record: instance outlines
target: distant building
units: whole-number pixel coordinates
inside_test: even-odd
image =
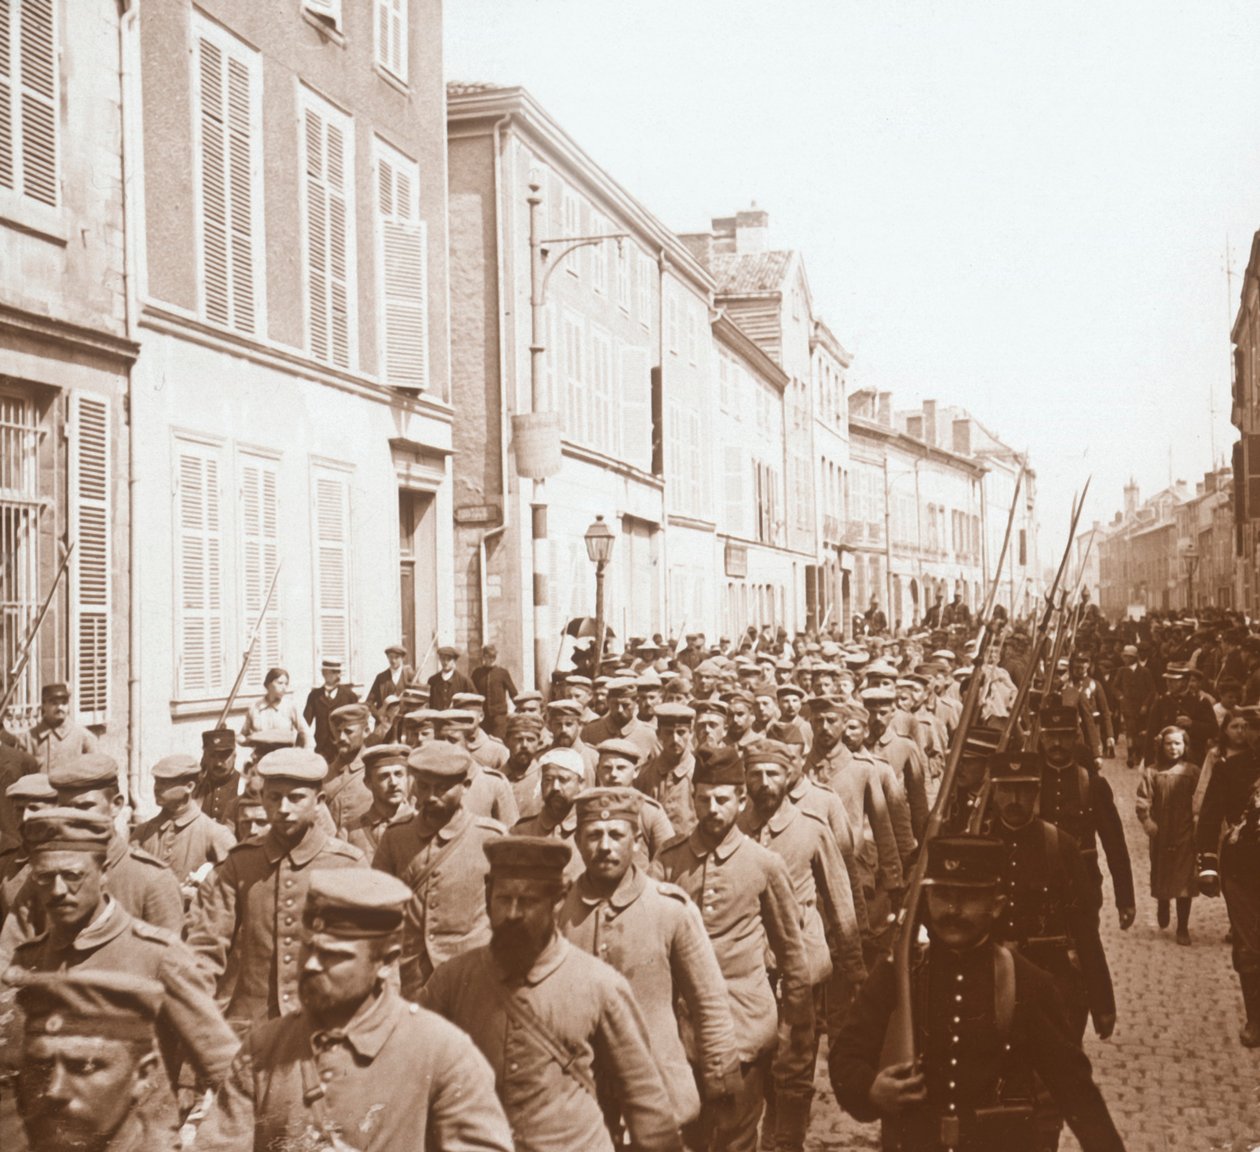
[[[1260,436],[1260,234],[1259,230],[1255,235],[1242,281],[1238,310],[1231,332],[1234,359],[1231,421],[1241,434],[1233,447],[1232,467],[1234,480],[1235,549],[1239,564],[1238,606],[1254,616],[1260,606]]]

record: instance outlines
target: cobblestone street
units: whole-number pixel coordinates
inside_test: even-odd
[[[1130,848],[1138,898],[1138,920],[1127,934],[1119,930],[1107,879],[1102,933],[1116,988],[1119,1021],[1111,1041],[1101,1042],[1089,1030],[1085,1047],[1128,1152],[1252,1152],[1260,1147],[1260,1051],[1242,1049],[1237,1040],[1243,1005],[1225,939],[1227,923],[1223,900],[1195,900],[1191,922],[1192,948],[1177,947],[1171,931],[1157,928],[1155,902],[1149,895],[1149,867],[1145,837],[1137,823],[1133,804],[1137,773],[1125,770],[1123,758],[1106,762],[1104,774],[1114,788]],[[878,1148],[878,1127],[857,1125],[839,1111],[826,1080],[825,1063],[821,1061],[809,1151]],[[1078,1143],[1068,1133],[1060,1145],[1064,1152],[1078,1152]]]

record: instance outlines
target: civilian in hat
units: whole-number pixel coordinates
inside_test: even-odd
[[[538,759],[540,774],[541,808],[535,816],[520,820],[512,828],[513,835],[554,838],[571,843],[576,829],[576,811],[574,805],[577,795],[587,786],[585,763],[579,753],[572,749],[553,747],[543,752]],[[580,861],[574,853],[570,858],[571,879],[580,869]]]
[[[479,764],[500,772],[507,761],[509,754],[506,745],[500,737],[489,735],[485,728],[485,698],[477,693],[457,693],[453,700],[452,709],[471,713],[473,718],[472,728],[468,730],[465,745]]]
[[[346,820],[363,812],[370,806],[371,797],[364,783],[364,755],[371,717],[368,707],[363,703],[353,703],[336,710],[331,717],[336,751],[324,782],[324,796],[337,828],[343,827]]]
[[[570,890],[559,914],[559,928],[570,943],[617,969],[627,979],[644,1018],[652,1050],[677,1120],[685,1127],[699,1118],[702,1097],[713,1109],[729,1108],[740,1081],[734,1027],[724,981],[698,909],[679,887],[648,877],[634,849],[644,797],[632,788],[598,788],[583,792],[578,799],[577,845],[585,868]],[[683,1015],[676,1005],[685,1004],[687,1043],[681,1035]],[[696,1063],[689,1063],[686,1044],[690,1044]]]
[[[375,676],[364,701],[374,716],[379,716],[383,709],[386,698],[392,695],[401,699],[404,691],[411,686],[416,677],[416,670],[406,662],[407,650],[403,644],[392,644],[385,648],[387,667]]]
[[[635,845],[641,857],[640,863],[646,868],[665,844],[674,839],[676,833],[663,808],[655,799],[640,793],[639,824],[637,828]],[[637,770],[637,749],[627,741],[609,740],[596,747],[599,757],[596,772],[597,788],[632,788]]]
[[[471,1148],[511,1152],[511,1132],[496,1095],[492,1070],[470,1040],[444,1020],[405,1001],[395,990],[405,910],[412,893],[398,879],[375,870],[332,870],[313,874],[303,909],[301,1011],[253,1029],[196,1137],[196,1148],[219,1152],[306,1147],[314,1138],[325,1148],[353,1146],[380,1152]]]
[[[694,1146],[754,1150],[772,1064],[778,1051],[779,1069],[791,1070],[812,1051],[812,1009],[808,961],[800,926],[800,913],[783,860],[745,835],[737,823],[746,803],[743,765],[737,750],[727,746],[699,750],[693,784],[698,823],[689,835],[666,847],[653,865],[653,875],[680,886],[697,905],[728,988],[742,1077],[731,1109],[720,1112],[706,1104],[688,1142]],[[769,977],[768,956],[773,958],[778,978],[778,1004]],[[779,1018],[789,1024],[780,1045]]]
[[[662,703],[656,709],[657,735],[660,751],[639,768],[634,780],[635,787],[653,801],[660,805],[676,834],[687,835],[695,827],[696,819],[692,796],[692,783],[695,761],[692,749],[692,726],[696,717],[695,710],[683,703]]]
[[[28,815],[56,805],[56,791],[42,772],[34,772],[18,778],[5,789],[5,801],[14,818],[15,825],[19,829],[15,842],[0,854],[0,922],[1,924],[29,875],[29,853],[20,829]]]
[[[157,981],[167,994],[156,1028],[169,1077],[164,1110],[174,1120],[180,1067],[188,1061],[201,1087],[216,1086],[224,1077],[238,1044],[215,1003],[211,984],[177,934],[161,930],[130,915],[110,891],[107,855],[115,835],[111,819],[102,813],[54,806],[31,815],[23,827],[31,864],[31,883],[46,917],[46,931],[22,943],[13,954],[11,972],[95,972],[124,973]]]
[[[486,842],[505,833],[504,825],[471,811],[466,804],[475,763],[464,747],[438,740],[410,752],[407,761],[415,812],[410,819],[387,827],[373,859],[373,866],[401,879],[413,893],[405,926],[401,967],[403,993],[412,999],[439,963],[486,942],[490,935],[482,888],[487,866],[481,849]]]
[[[70,720],[70,692],[66,683],[49,683],[41,688],[40,717],[22,739],[25,750],[35,757],[42,771],[47,774],[55,762],[97,751],[97,738],[87,729]]]
[[[264,678],[264,696],[249,705],[237,742],[248,745],[252,734],[266,730],[290,730],[294,732],[296,746],[303,748],[313,748],[314,737],[307,723],[290,694],[290,677],[288,671],[281,667],[273,667],[268,670]]]
[[[520,818],[513,791],[505,776],[498,770],[488,766],[474,755],[472,745],[482,738],[481,751],[485,752],[484,735],[477,726],[477,713],[467,709],[452,708],[438,714],[435,720],[435,739],[456,745],[464,749],[473,758],[473,766],[470,772],[468,793],[465,803],[469,811],[496,821],[508,828]],[[496,745],[503,749],[505,761],[507,750],[496,741]]]
[[[660,751],[656,732],[652,725],[638,719],[638,705],[637,686],[634,679],[626,677],[612,679],[608,685],[608,711],[604,716],[584,726],[581,733],[584,743],[593,747],[606,740],[615,739],[628,740],[639,749],[639,763],[645,762]]]
[[[536,762],[543,743],[544,726],[540,717],[531,713],[517,712],[506,718],[505,733],[509,757],[502,772],[510,785],[520,818],[527,818],[536,814],[541,808],[541,771]]]
[[[1098,859],[1099,844],[1106,854],[1120,927],[1127,930],[1135,919],[1136,912],[1132,870],[1122,826],[1110,785],[1088,760],[1087,753],[1080,744],[1078,709],[1053,704],[1040,710],[1040,747],[1044,760],[1039,816],[1076,839],[1094,887],[1096,908],[1102,908],[1102,875]]]
[[[26,1022],[21,1037],[15,1037],[14,1058],[21,1046],[20,1070],[16,1077],[16,1103],[30,1152],[66,1152],[71,1149],[106,1149],[110,1152],[140,1152],[171,1145],[168,1117],[156,1113],[154,1096],[161,1097],[161,1074],[154,1046],[154,1021],[162,1001],[162,985],[130,973],[78,972],[18,976],[16,999]]]
[[[725,746],[725,738],[729,723],[729,707],[725,702],[715,697],[702,699],[698,698],[691,702],[695,717],[693,724],[694,734],[693,746],[696,754],[703,748]]]
[[[219,998],[227,1002],[226,1017],[239,1029],[299,1010],[298,919],[312,873],[321,868],[366,868],[363,852],[332,835],[320,816],[327,817],[322,788],[328,765],[317,753],[299,748],[280,748],[263,757],[257,767],[260,796],[270,827],[264,836],[238,843],[200,888],[190,913],[185,939],[216,986]]]
[[[428,680],[431,707],[440,712],[452,708],[455,695],[459,693],[476,693],[476,687],[472,680],[457,668],[457,661],[462,653],[454,645],[442,645],[436,650],[440,668]]]
[[[814,1067],[826,991],[835,967],[843,967],[850,986],[859,985],[866,975],[848,871],[825,821],[798,809],[787,796],[792,768],[790,751],[775,741],[763,740],[747,745],[742,756],[748,803],[739,817],[739,828],[749,837],[778,856],[785,864],[800,914],[814,1017],[809,1027],[810,1040],[801,1042],[802,1059],[792,1061],[776,1078],[773,1092],[767,1095],[766,1131],[773,1133],[772,1146],[783,1152],[803,1152],[813,1095]],[[793,1022],[785,1020],[780,1025],[790,1031]]]
[[[189,755],[173,754],[159,760],[153,767],[154,798],[160,809],[155,816],[132,829],[131,842],[164,863],[180,881],[186,909],[200,883],[214,865],[223,861],[236,840],[232,831],[205,815],[194,795],[200,771],[200,763]]]
[[[550,747],[572,748],[580,753],[586,766],[586,786],[593,786],[597,753],[581,738],[583,708],[580,702],[572,698],[552,699],[546,706],[546,725],[550,738]]]
[[[351,687],[341,683],[342,663],[339,659],[326,658],[321,663],[322,686],[313,688],[308,695],[302,716],[313,731],[315,751],[331,763],[336,753],[335,731],[331,719],[334,712],[348,705],[358,703],[358,696]]]
[[[202,731],[201,736],[202,744],[201,773],[194,791],[194,796],[204,813],[212,819],[230,829],[235,827],[235,811],[243,782],[242,776],[237,769],[237,744],[235,731],[224,727]]]
[[[510,836],[485,845],[489,869],[484,895],[491,926],[491,941],[440,966],[420,994],[420,1001],[467,1033],[490,1062],[518,1151],[559,1152],[613,1152],[614,1145],[600,1101],[615,1101],[631,1145],[646,1152],[682,1152],[678,1121],[655,1061],[640,1010],[624,977],[601,961],[572,946],[557,929],[557,917],[570,888],[566,875],[571,846],[554,839]]]
[[[410,819],[415,814],[410,799],[410,781],[406,762],[412,749],[404,744],[381,744],[366,750],[363,756],[363,783],[370,797],[369,806],[363,811],[347,818],[339,826],[342,838],[362,851],[368,860],[373,858],[386,828]]]
[[[839,1104],[860,1122],[882,1121],[885,1137],[913,1149],[1029,1149],[1041,1146],[1033,1090],[1034,1072],[1068,1121],[1084,1152],[1122,1152],[1124,1147],[1093,1079],[1089,1062],[1069,1031],[1052,978],[1024,958],[995,942],[994,931],[1007,903],[1000,886],[1005,845],[984,837],[937,838],[929,842],[924,894],[925,922],[930,940],[925,961],[914,969],[912,996],[919,1007],[922,1050],[919,1062],[883,1066],[880,1056],[896,997],[894,968],[888,958],[882,958],[859,993],[853,1014],[829,1051],[830,1078]]]
[[[1186,731],[1188,738],[1187,758],[1197,764],[1202,765],[1210,741],[1217,735],[1218,727],[1210,701],[1191,685],[1189,665],[1171,661],[1165,668],[1163,678],[1164,690],[1152,703],[1147,715],[1146,730],[1142,742],[1143,761],[1153,763],[1157,756],[1160,734],[1167,726],[1179,727]]]
[[[483,645],[480,665],[473,671],[471,677],[475,691],[484,698],[484,730],[490,736],[502,741],[505,733],[506,720],[519,693],[509,671],[497,663],[498,651],[494,644]]]
[[[927,760],[919,747],[912,739],[899,735],[892,725],[896,706],[894,693],[887,687],[866,688],[861,695],[861,701],[869,716],[866,748],[875,756],[887,762],[904,789],[910,814],[911,828],[916,839],[921,840],[928,821],[930,807]]]

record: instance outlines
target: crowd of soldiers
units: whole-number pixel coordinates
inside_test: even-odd
[[[440,671],[421,680],[396,646],[362,702],[331,661],[299,712],[278,668],[241,728],[205,731],[201,758],[169,754],[151,765],[157,815],[131,825],[118,764],[70,721],[66,686],[46,685],[38,723],[1,743],[0,963],[4,969],[0,1143],[7,1152],[184,1148],[268,1152],[326,1149],[557,1152],[804,1148],[822,1036],[837,1100],[857,1121],[883,1122],[890,1146],[918,1150],[1052,1152],[1066,1123],[1086,1152],[1123,1149],[1081,1046],[1087,1024],[1108,1038],[1118,1011],[1100,933],[1104,852],[1120,928],[1134,923],[1136,900],[1125,835],[1101,763],[1125,739],[1129,766],[1149,765],[1166,730],[1178,727],[1198,764],[1217,751],[1197,822],[1196,882],[1206,895],[1224,888],[1247,1013],[1242,1043],[1260,1044],[1260,643],[1241,621],[1149,623],[1131,635],[1086,608],[1040,680],[1037,626],[1004,627],[996,640],[948,605],[936,630],[892,638],[880,614],[856,638],[754,629],[737,641],[635,639],[595,667],[589,648],[542,693],[519,690],[488,648],[470,677],[453,647],[439,649]],[[913,1008],[914,1059],[886,1060],[885,1039],[907,991]],[[896,934],[914,930],[912,967],[903,973],[891,959]],[[1218,733],[1242,717],[1247,737],[1225,752]]]

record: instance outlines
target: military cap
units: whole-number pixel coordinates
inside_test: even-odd
[[[954,652],[948,649],[939,649],[931,654],[934,659],[954,662],[957,658]]]
[[[861,701],[866,705],[876,705],[895,702],[896,696],[895,690],[886,685],[878,685],[863,689],[860,694]]]
[[[742,785],[744,781],[743,763],[740,754],[735,748],[723,745],[718,747],[707,747],[699,749],[695,755],[696,764],[693,775],[693,785]]]
[[[455,708],[459,709],[476,707],[477,708],[484,708],[485,702],[485,697],[478,693],[455,693],[452,697],[452,703]]]
[[[1076,709],[1069,706],[1051,705],[1042,708],[1039,715],[1041,732],[1074,732],[1078,730],[1078,714]]]
[[[579,686],[588,688],[592,687],[592,682],[590,678],[584,675],[575,673],[570,673],[564,677],[564,684],[571,686]]]
[[[414,710],[414,708],[428,703],[430,696],[428,689],[423,687],[413,685],[404,689],[401,698],[402,705],[409,710]]]
[[[601,759],[606,756],[629,760],[637,764],[640,758],[640,752],[637,746],[630,741],[618,738],[613,738],[599,743],[595,749]]]
[[[204,752],[223,753],[236,750],[236,732],[229,728],[216,728],[202,731],[201,738]]]
[[[1121,652],[1122,656],[1131,656],[1136,658],[1139,654],[1138,648],[1134,645],[1123,645]]]
[[[636,693],[637,688],[635,679],[624,677],[618,677],[609,681],[607,685],[607,694],[609,698],[632,695]]]
[[[58,701],[66,702],[71,698],[68,686],[64,683],[57,682],[44,685],[41,690],[41,702],[46,703]]]
[[[608,820],[625,820],[637,827],[640,818],[643,796],[637,789],[629,787],[589,788],[580,793],[575,800],[576,818],[579,826],[590,822]]]
[[[458,658],[461,654],[461,650],[457,647],[453,645],[443,645],[437,648],[437,656],[444,658]]]
[[[729,706],[721,700],[714,698],[710,699],[693,701],[692,705],[697,718],[707,714],[712,715],[717,715],[724,719],[729,719]]]
[[[22,801],[55,801],[57,793],[44,773],[36,771],[22,775],[6,787],[4,794],[8,799]]]
[[[865,674],[869,677],[873,676],[891,679],[896,679],[899,675],[898,669],[893,665],[886,661],[881,660],[868,665],[865,670]]]
[[[330,715],[335,722],[352,723],[366,722],[370,717],[370,712],[365,703],[352,703],[336,708]]]
[[[321,661],[321,669],[324,671],[334,671],[340,673],[342,670],[342,661],[338,659],[326,658]]]
[[[976,727],[972,726],[967,732],[964,740],[963,755],[973,757],[986,757],[992,755],[996,750],[1001,738],[1002,733],[994,729]]]
[[[994,838],[975,836],[938,837],[928,840],[926,869],[923,881],[924,885],[962,885],[972,887],[990,887],[999,884],[1008,851],[1003,841]]]
[[[339,868],[335,869],[316,869],[311,873],[303,913],[303,923],[308,931],[349,939],[388,937],[402,929],[405,909],[413,895],[409,887],[393,875],[375,869]]]
[[[472,711],[465,709],[452,708],[436,713],[435,724],[445,727],[452,726],[463,728],[470,728],[476,725],[477,717]]]
[[[276,749],[291,748],[296,745],[297,733],[291,728],[268,728],[251,733],[246,742],[253,748],[271,748]]]
[[[541,692],[534,690],[527,690],[518,693],[513,700],[518,707],[523,703],[536,702],[542,703],[543,697]]]
[[[812,715],[823,715],[842,712],[844,705],[837,698],[827,695],[818,695],[807,698],[804,705]]]
[[[852,669],[859,668],[869,663],[871,658],[869,653],[863,650],[840,652],[840,657],[843,662]]]
[[[792,683],[787,683],[776,686],[775,691],[777,696],[793,695],[804,698],[805,692],[798,684]]]
[[[930,660],[921,663],[915,667],[914,672],[915,675],[924,677],[929,679],[933,676],[943,673],[947,673],[950,669],[948,664],[944,661]]]
[[[420,708],[405,713],[403,717],[404,722],[415,725],[426,724],[433,724],[440,713],[435,710],[427,708]]]
[[[259,777],[265,780],[277,778],[315,784],[322,783],[328,772],[328,766],[323,757],[312,751],[293,747],[283,747],[268,753],[259,759],[255,769]]]
[[[526,879],[561,882],[572,853],[571,846],[566,841],[551,837],[517,836],[510,835],[494,838],[484,843],[483,850],[489,862],[491,877]]]
[[[413,750],[409,745],[394,743],[385,743],[366,748],[362,751],[362,756],[365,772],[369,772],[379,767],[394,764],[406,765],[410,755]]]
[[[804,735],[796,724],[784,721],[776,721],[766,725],[766,738],[790,747],[798,747],[804,750]]]
[[[410,750],[406,762],[409,771],[431,777],[454,780],[466,779],[473,770],[475,761],[466,748],[443,741],[432,741],[419,748]]]
[[[841,718],[845,723],[858,722],[869,726],[870,720],[870,715],[865,705],[855,702],[850,702],[840,706],[838,711]]]
[[[661,703],[654,709],[658,727],[688,726],[695,720],[696,712],[694,708],[682,703]]]
[[[745,768],[761,763],[772,763],[790,769],[794,763],[791,753],[777,741],[770,739],[763,739],[752,742],[743,748],[743,762]]]
[[[777,698],[777,688],[775,684],[767,681],[762,681],[752,686],[750,692],[754,699],[762,697]]]
[[[107,814],[64,807],[52,807],[28,812],[20,830],[27,852],[46,851],[63,851],[80,852],[104,857],[115,834],[115,825]]]
[[[579,777],[585,777],[586,771],[585,761],[579,751],[569,747],[555,747],[545,750],[538,758],[537,763],[540,770],[548,766],[555,767]]]
[[[689,696],[692,690],[692,683],[689,676],[680,673],[671,675],[662,683],[662,692],[667,695],[678,695]],[[657,714],[659,720],[659,709]]]
[[[160,759],[153,765],[152,776],[155,781],[185,779],[199,775],[201,768],[199,761],[193,757],[185,754],[172,754]]]
[[[635,679],[636,688],[640,690],[648,690],[660,688],[662,685],[661,679],[654,669],[648,668],[639,674]]]
[[[59,762],[54,761],[49,770],[49,781],[57,791],[69,791],[91,789],[106,786],[119,787],[119,765],[112,757],[104,753],[94,752],[80,755]]]
[[[962,665],[952,671],[952,678],[960,682],[968,679],[974,671],[974,665],[966,664],[968,665]]]
[[[1180,662],[1173,662],[1166,665],[1163,675],[1164,679],[1174,679],[1184,677],[1190,675],[1191,669],[1188,663]]]
[[[551,700],[546,706],[547,714],[552,715],[564,715],[580,717],[583,711],[583,707],[580,702],[568,698]]]
[[[24,1029],[27,1036],[86,1036],[128,1041],[153,1042],[154,1023],[163,999],[163,987],[159,982],[121,971],[80,967],[68,972],[33,972],[12,968],[5,978],[17,986],[16,1001],[24,1015]]]
[[[505,725],[505,732],[509,736],[516,732],[531,731],[536,733],[542,730],[543,723],[540,717],[532,714],[517,712],[506,718]]]
[[[597,688],[605,688],[614,677],[608,673],[603,673],[594,677],[592,681],[592,687]]]
[[[384,651],[387,656],[393,655],[406,656],[407,650],[405,646],[401,644],[392,644],[385,647]],[[439,648],[439,653],[442,651]]]
[[[1004,752],[991,755],[988,761],[990,783],[1017,783],[1040,784],[1045,759],[1038,752]]]
[[[693,669],[693,675],[701,675],[716,678],[722,674],[722,667],[714,659],[710,658],[703,661]]]
[[[743,703],[747,705],[752,705],[754,698],[752,693],[741,688],[735,688],[724,692],[721,695],[722,700],[727,703],[728,707],[732,706],[736,703]]]
[[[928,678],[916,671],[904,674],[897,679],[895,683],[897,688],[912,687],[921,687],[927,684]]]

